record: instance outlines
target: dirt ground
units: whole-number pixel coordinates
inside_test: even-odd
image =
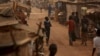
[[[75,41],[73,46],[69,46],[69,42],[68,31],[68,27],[66,26],[61,25],[57,22],[55,21],[51,21],[52,23],[51,31],[50,40],[49,44],[53,43],[57,44],[58,51],[57,52],[56,56],[91,56],[92,50],[92,42],[90,41],[89,40],[87,46],[85,46],[81,45],[81,41],[79,40],[77,40]],[[36,8],[34,9],[33,10],[33,11],[29,20],[28,19],[28,23],[31,29],[33,29],[33,31],[36,31],[37,30],[37,26],[36,23],[40,22],[38,21],[43,21],[43,19],[47,14],[47,13],[43,11],[42,13],[38,12],[38,13],[34,10],[40,11],[36,9]],[[44,50],[45,56],[48,56],[49,52],[48,50],[48,46],[46,46],[45,42],[44,45]]]

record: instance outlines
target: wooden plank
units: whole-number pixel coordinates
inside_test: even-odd
[[[29,38],[26,38],[22,40],[19,40],[15,43],[18,45],[22,45],[32,40],[30,39],[32,38],[27,37]]]
[[[28,36],[28,32],[22,30],[18,31],[20,30],[16,30],[14,31],[13,29],[12,34],[13,35],[17,45],[19,44],[20,44],[20,45],[25,43],[23,42],[27,42],[30,38]],[[5,46],[9,46],[14,44],[10,34],[10,32],[2,32],[4,33],[0,32],[0,47]],[[27,39],[27,40],[26,41],[26,39]]]
[[[7,17],[1,17],[0,15],[0,27],[10,25],[18,24],[19,22],[13,17],[9,17],[5,18]]]
[[[32,30],[29,26],[21,24],[18,24],[13,26],[18,29],[22,29],[29,32],[35,32],[33,31]]]
[[[18,24],[18,21],[14,20],[10,20],[12,21],[8,21],[2,22],[0,24],[0,28],[2,26],[6,26],[11,25]]]

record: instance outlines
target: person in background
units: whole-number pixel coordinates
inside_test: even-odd
[[[50,35],[50,31],[51,23],[48,17],[45,17],[44,25],[46,33],[46,38],[47,36],[46,40],[47,46],[48,44]]]
[[[100,30],[99,28],[96,32],[96,36],[93,40],[93,47],[92,56],[94,56],[95,51],[97,50],[97,56],[100,56]]]
[[[79,25],[79,16],[78,12],[75,12],[75,19],[74,19],[77,25],[78,23]]]
[[[40,9],[41,14],[43,9],[41,8],[40,8]]]
[[[81,35],[82,43],[81,44],[86,46],[87,44],[87,38],[88,26],[88,20],[86,16],[87,15],[83,16],[83,20],[82,18],[81,23],[82,26],[81,33],[82,31]]]
[[[50,51],[49,56],[55,56],[55,55],[57,52],[57,45],[55,44],[50,44],[49,49],[49,53]]]
[[[76,39],[74,29],[75,31],[75,23],[72,16],[69,16],[69,21],[67,21],[67,23],[69,26],[69,45],[73,46],[71,45],[73,45],[73,41],[77,40]]]
[[[51,17],[52,9],[51,4],[49,4],[48,7],[48,17],[50,18]]]
[[[72,17],[72,18],[75,22],[75,18],[76,16],[75,12],[72,12],[70,16],[68,17]]]
[[[77,38],[80,38],[80,31],[79,20],[79,16],[78,12],[75,12],[74,20],[75,22],[75,34]]]

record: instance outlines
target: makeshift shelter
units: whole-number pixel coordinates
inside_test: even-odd
[[[30,51],[28,44],[31,40],[31,39],[28,35],[29,31],[30,33],[28,26],[24,25],[25,24],[20,24],[18,20],[16,19],[14,15],[16,14],[14,13],[12,8],[5,8],[7,9],[3,9],[0,13],[0,56],[29,56],[29,49]]]

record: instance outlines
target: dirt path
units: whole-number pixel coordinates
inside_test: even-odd
[[[56,43],[58,48],[58,52],[57,52],[56,56],[91,56],[92,47],[92,43],[89,41],[88,40],[88,44],[89,45],[85,46],[80,45],[80,40],[78,40],[74,42],[74,46],[69,46],[69,42],[68,39],[69,41],[68,37],[69,39],[68,34],[68,27],[63,26],[58,23],[54,21],[52,21],[51,33],[50,40],[50,45],[52,43]],[[36,30],[37,30],[37,26],[36,23],[40,20],[42,19],[43,21],[43,18],[47,15],[44,13],[45,14],[41,13],[43,14],[39,13],[35,13],[37,14],[34,13],[30,15],[32,16],[31,17],[28,21],[30,25],[30,28]],[[45,51],[44,49],[45,55],[46,56],[48,56],[49,52],[48,50],[48,46],[44,45],[45,47]]]
[[[69,41],[68,37],[69,39],[68,34],[68,27],[63,26],[57,23],[58,22],[54,22],[51,24],[53,24],[51,32],[51,36],[50,43],[56,43],[58,47],[58,51],[56,55],[57,56],[91,56],[92,45],[90,41],[88,41],[88,46],[84,46],[80,45],[80,40],[78,40],[74,42],[74,46],[69,46]]]

